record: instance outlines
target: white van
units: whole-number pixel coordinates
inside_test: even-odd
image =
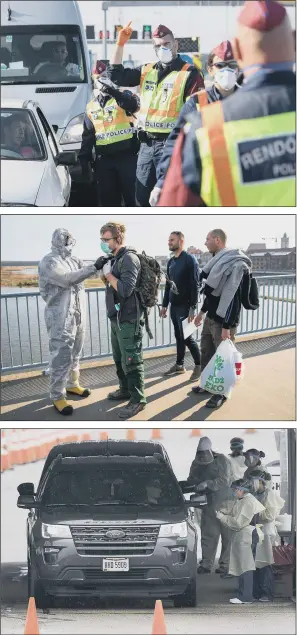
[[[39,103],[56,132],[63,150],[80,150],[84,115],[88,101],[92,98],[92,85],[89,54],[83,23],[77,1],[10,1],[1,1],[1,60],[1,94],[3,99],[13,99],[32,100]]]

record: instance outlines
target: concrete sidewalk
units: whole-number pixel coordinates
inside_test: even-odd
[[[243,378],[233,391],[232,398],[219,409],[214,411],[205,407],[207,397],[194,395],[191,390],[192,385],[189,380],[192,367],[192,359],[187,356],[186,365],[188,372],[183,376],[164,378],[163,374],[175,360],[173,356],[151,358],[145,361],[146,391],[148,402],[146,409],[133,418],[133,421],[251,421],[266,420],[295,421],[295,337],[293,333],[274,337],[264,338],[255,342],[243,342],[237,345],[245,357],[245,369]],[[53,408],[48,396],[48,377],[41,375],[12,378],[2,378],[2,402],[1,417],[2,421],[65,421]],[[115,404],[107,400],[107,393],[117,387],[117,380],[113,364],[82,370],[82,385],[92,388],[92,395],[86,400],[72,399],[68,401],[75,407],[74,415],[66,421],[116,421],[121,404]]]

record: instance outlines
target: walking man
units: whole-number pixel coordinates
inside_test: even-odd
[[[239,323],[242,302],[244,302],[245,278],[249,281],[251,266],[251,261],[240,249],[226,249],[227,236],[222,229],[216,229],[208,233],[205,245],[213,256],[203,269],[200,275],[200,280],[206,280],[203,291],[205,298],[203,305],[195,320],[195,324],[198,328],[204,320],[201,338],[201,372],[202,372],[223,340],[230,339],[234,342],[237,327]],[[219,394],[212,396],[206,404],[207,408],[219,408],[227,400],[224,395]],[[198,394],[208,392],[198,386],[193,388],[193,392]]]
[[[161,317],[166,318],[169,302],[170,304],[171,319],[174,327],[176,341],[177,353],[176,362],[164,375],[185,374],[184,364],[186,347],[190,350],[195,366],[192,374],[190,380],[195,381],[199,379],[200,375],[200,351],[197,343],[192,335],[185,340],[182,325],[183,320],[188,319],[188,322],[193,322],[198,300],[199,270],[197,262],[193,256],[185,251],[184,247],[185,239],[183,233],[179,231],[175,231],[170,234],[168,244],[173,256],[169,261],[167,267],[167,275],[169,279],[166,284],[165,291],[161,313]],[[170,287],[170,282],[174,282],[174,288]]]

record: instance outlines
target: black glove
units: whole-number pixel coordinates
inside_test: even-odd
[[[94,264],[94,265],[98,271],[103,269],[104,265],[110,260],[110,257],[104,256],[100,256]]]
[[[120,91],[118,87],[111,80],[107,78],[98,78],[98,82],[102,85],[102,92],[107,95],[113,96],[114,97],[118,95]]]

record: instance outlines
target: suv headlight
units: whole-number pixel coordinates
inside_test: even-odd
[[[80,143],[82,140],[83,126],[84,118],[84,114],[79,114],[81,115],[77,116],[70,121],[60,139],[60,144]]]
[[[187,523],[185,522],[180,522],[182,523],[173,524],[169,524],[161,525],[159,535],[160,538],[174,537],[185,538],[187,537]]]
[[[42,523],[42,537],[47,539],[54,538],[70,538],[72,537],[70,529],[71,528],[67,525],[54,525]]]

